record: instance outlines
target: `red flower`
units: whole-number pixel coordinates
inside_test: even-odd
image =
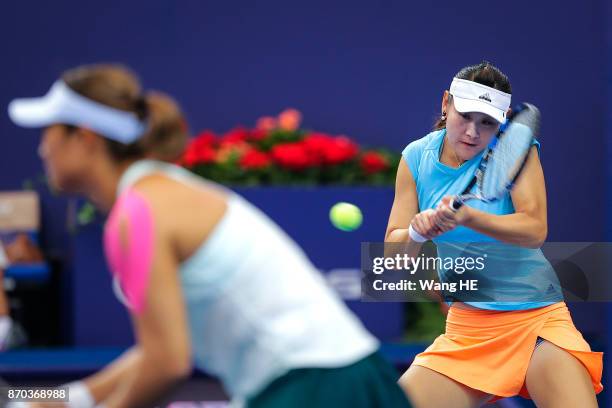
[[[299,128],[302,118],[302,116],[300,112],[294,109],[286,109],[278,115],[278,127],[283,130],[290,132],[294,132]]]
[[[268,132],[261,129],[252,129],[249,134],[249,140],[255,142],[256,142],[260,141],[264,139],[268,136]]]
[[[210,131],[204,131],[190,141],[180,161],[187,166],[191,166],[213,162],[215,157],[215,146],[217,142],[216,136]]]
[[[257,129],[262,130],[268,132],[273,130],[277,127],[277,123],[275,118],[265,116],[267,117],[262,117],[257,120],[256,127]]]
[[[206,130],[199,134],[192,140],[190,144],[195,144],[196,148],[207,147],[214,147],[217,142],[217,137],[212,131]]]
[[[319,163],[318,158],[310,152],[308,148],[302,142],[296,142],[292,143],[285,143],[274,146],[270,152],[272,159],[282,167],[294,170],[301,170],[315,166]]]
[[[268,167],[271,163],[271,159],[268,154],[255,149],[246,152],[241,158],[239,162],[241,168],[245,170],[260,169]]]
[[[303,141],[304,145],[312,152],[318,154],[322,154],[322,152],[329,148],[333,141],[332,137],[326,134],[322,133],[311,133],[305,137]]]
[[[204,164],[213,162],[215,160],[216,154],[215,150],[211,147],[204,146],[200,147],[193,143],[188,146],[188,147],[185,151],[182,160],[183,163],[188,166],[193,166],[199,164]]]
[[[249,139],[250,134],[249,130],[241,127],[238,127],[231,130],[224,135],[221,139],[221,143],[226,144],[235,144],[233,143],[239,144],[245,142]]]
[[[355,157],[358,153],[359,149],[357,145],[348,138],[344,136],[340,136],[333,139],[335,140],[325,152],[325,162],[329,164],[337,164],[349,161]]]
[[[314,133],[307,136],[304,140],[305,145],[311,152],[319,157],[321,162],[325,164],[332,165],[338,164],[349,161],[357,155],[359,150],[357,145],[345,136],[333,137],[320,133]]]
[[[371,151],[363,154],[360,160],[360,165],[363,170],[366,174],[372,174],[386,170],[390,166],[386,158],[386,157],[377,152]]]
[[[225,140],[220,143],[218,150],[216,152],[215,162],[222,163],[227,161],[233,157],[240,157],[254,148],[251,145],[245,141],[229,140]]]

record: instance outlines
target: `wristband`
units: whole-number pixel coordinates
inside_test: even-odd
[[[414,229],[413,229],[412,225],[410,225],[409,230],[409,235],[412,240],[412,241],[421,243],[427,241],[427,238],[424,237]]]
[[[68,387],[69,402],[67,404],[68,407],[73,408],[95,408],[95,401],[93,396],[83,381],[76,381],[65,385]]]

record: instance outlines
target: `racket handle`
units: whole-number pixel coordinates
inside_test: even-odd
[[[456,196],[457,197],[452,198],[449,204],[449,207],[455,212],[459,210],[464,204],[464,201],[460,199]]]
[[[427,238],[424,237],[419,233],[415,230],[413,228],[411,224],[409,227],[409,235],[412,240],[412,241],[421,243],[427,241]]]

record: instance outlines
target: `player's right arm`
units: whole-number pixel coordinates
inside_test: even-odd
[[[422,243],[412,241],[409,234],[409,226],[412,225],[413,229],[425,238],[430,239],[438,235],[442,232],[436,225],[434,221],[433,211],[427,211],[419,212],[419,206],[415,180],[405,160],[400,160],[396,177],[395,196],[391,211],[385,236],[385,243],[409,243],[408,251],[410,255],[418,253]]]
[[[91,394],[95,402],[98,403],[106,399],[115,389],[120,384],[128,381],[135,373],[139,366],[142,355],[140,348],[137,345],[130,348],[119,357],[108,365],[102,370],[90,376],[83,380],[85,385]]]
[[[425,238],[430,239],[444,232],[434,223],[435,213],[432,209],[423,212],[419,212],[419,206],[415,180],[409,168],[404,159],[401,159],[399,164],[396,178],[395,193],[395,197],[390,214],[385,237],[385,243],[406,243],[408,247],[396,248],[392,246],[385,245],[385,256],[394,256],[395,252],[399,251],[406,254],[411,257],[416,257],[420,252],[423,243],[414,241],[410,238],[409,231],[409,226],[412,225],[415,230]],[[440,301],[441,297],[438,293],[432,290],[427,293],[428,297],[435,301]],[[440,302],[441,306],[445,315],[447,306],[444,302]]]
[[[137,345],[130,348],[100,371],[82,380],[63,385],[69,387],[69,404],[35,403],[16,403],[12,405],[8,405],[12,408],[26,408],[75,407],[93,408],[106,399],[122,384],[127,382],[136,375],[140,362],[142,354]]]

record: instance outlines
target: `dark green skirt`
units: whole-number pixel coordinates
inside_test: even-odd
[[[257,395],[249,400],[247,404],[247,408],[316,408],[320,407],[381,408],[407,408],[411,406],[403,392],[396,382],[398,378],[397,373],[377,352],[357,362],[347,366],[338,368],[307,368],[291,370],[283,376],[277,379]]]

